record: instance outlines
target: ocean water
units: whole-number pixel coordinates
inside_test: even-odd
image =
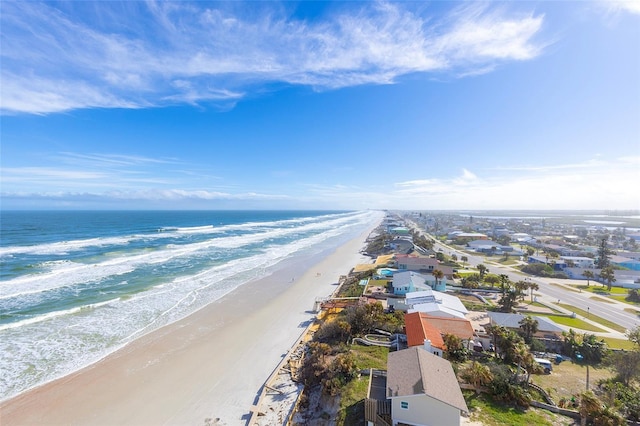
[[[219,211],[150,211],[1,212],[0,232],[0,400],[8,399],[26,390],[87,366],[144,334],[185,317],[243,284],[268,274],[284,260],[297,255],[318,253],[346,241],[381,219],[381,212]]]

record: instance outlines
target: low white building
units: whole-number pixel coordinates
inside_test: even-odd
[[[595,263],[593,258],[586,257],[572,256],[562,256],[561,258],[568,266],[573,264],[573,267],[584,268],[593,268]]]
[[[431,290],[408,293],[406,295],[405,304],[407,304],[407,313],[420,312],[426,313],[432,316],[454,318],[460,318],[464,319],[468,311],[458,297],[444,293]]]

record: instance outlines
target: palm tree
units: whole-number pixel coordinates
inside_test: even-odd
[[[462,371],[461,376],[462,378],[475,387],[476,393],[480,393],[480,387],[489,384],[493,379],[493,375],[490,370],[488,366],[479,363],[473,360],[473,363],[464,370]]]
[[[513,357],[518,367],[516,374],[516,380],[519,373],[523,369],[527,372],[527,376],[526,381],[528,383],[530,378],[530,374],[535,371],[536,367],[536,363],[533,356],[529,350],[526,344],[521,341],[516,343],[513,349]]]
[[[484,278],[484,282],[486,283],[490,283],[492,289],[500,280],[498,276],[494,274],[489,274]]]
[[[612,287],[612,283],[616,281],[614,271],[612,266],[608,266],[604,268],[603,268],[600,273],[600,277],[607,283],[607,290],[610,291]]]
[[[526,290],[530,287],[528,282],[523,280],[518,280],[514,285],[517,293],[519,297],[523,300],[526,294]]]
[[[435,269],[432,273],[435,279],[435,286],[437,289],[439,281],[440,280],[444,277],[444,273],[440,270],[439,269]]]
[[[539,288],[539,284],[535,282],[531,281],[528,281],[528,287],[530,290],[531,303],[532,301],[533,303],[533,293],[535,289],[537,291]]]
[[[503,296],[510,286],[511,282],[506,274],[501,274],[499,277],[501,286]]]
[[[594,274],[592,271],[588,270],[586,271],[584,271],[582,275],[586,278],[587,278],[587,287],[591,286],[590,285],[590,279],[592,279],[594,278]]]
[[[578,360],[586,365],[586,390],[589,390],[590,378],[590,365],[599,364],[608,352],[607,345],[603,339],[599,340],[595,335],[585,333],[582,337],[582,342],[578,345],[574,345],[574,351]]]
[[[481,280],[483,279],[485,274],[488,273],[488,268],[483,264],[478,264],[476,267],[480,274]]]
[[[473,274],[463,277],[461,281],[464,288],[478,288],[480,284],[480,281],[479,274]]]
[[[533,336],[538,330],[538,321],[531,316],[527,315],[519,322],[520,327],[522,330],[524,339],[526,343],[530,344]]]
[[[468,257],[466,256],[461,256],[461,258],[460,258],[464,265],[467,261],[468,263]]]
[[[517,299],[517,293],[514,291],[506,291],[502,296],[498,302],[499,306],[500,306],[499,310],[500,312],[511,313],[518,304]]]

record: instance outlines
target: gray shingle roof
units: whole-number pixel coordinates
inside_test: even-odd
[[[423,394],[466,412],[468,410],[453,369],[449,361],[432,354],[419,347],[414,347],[408,349],[389,353],[387,367],[387,398]]]
[[[491,320],[497,325],[509,328],[516,329],[521,328],[519,323],[524,317],[524,315],[520,314],[493,312],[489,312],[488,315]],[[538,331],[543,332],[551,332],[558,333],[563,331],[563,329],[550,319],[542,316],[534,316],[532,317],[538,321]]]

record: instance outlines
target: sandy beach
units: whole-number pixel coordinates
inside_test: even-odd
[[[264,382],[313,317],[313,302],[318,297],[327,296],[335,290],[339,276],[347,273],[355,264],[370,261],[359,253],[373,227],[337,248],[316,256],[288,263],[272,275],[244,285],[185,319],[147,335],[89,367],[3,402],[0,406],[0,424],[4,426],[33,424],[98,425],[169,425],[178,424],[201,425],[209,424],[230,425],[246,425],[250,411]]]

